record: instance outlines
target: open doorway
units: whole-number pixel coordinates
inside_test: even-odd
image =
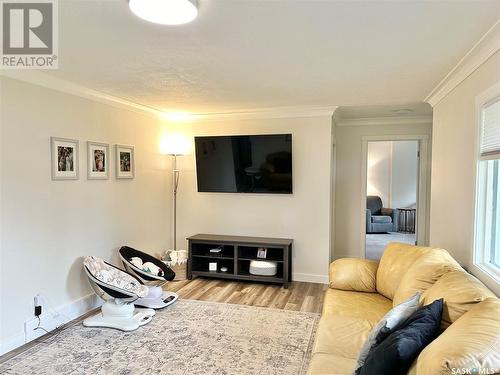
[[[367,141],[366,187],[365,240],[365,258],[379,260],[388,242],[402,242],[412,244],[417,244],[417,234],[419,186],[419,164],[420,144],[419,140],[380,140],[380,141]]]

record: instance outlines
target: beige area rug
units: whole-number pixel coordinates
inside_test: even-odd
[[[206,375],[210,374],[225,375],[289,375],[306,373],[319,317],[319,314],[218,303],[187,300],[181,300],[156,314],[152,322],[133,332],[127,333],[112,329],[83,327],[81,323],[67,328],[58,334],[0,365],[0,374],[159,374]]]

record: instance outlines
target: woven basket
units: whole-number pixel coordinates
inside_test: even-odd
[[[174,279],[174,281],[186,280],[187,278],[187,259],[179,263],[177,262],[172,262],[169,254],[173,251],[168,249],[165,253],[163,261],[174,271],[176,275]],[[174,260],[176,259],[175,257]]]
[[[182,263],[184,264],[177,264],[173,266],[168,266],[175,272],[175,276],[174,281],[179,281],[188,279],[187,278],[187,263]],[[171,262],[166,262],[167,264],[167,265]]]

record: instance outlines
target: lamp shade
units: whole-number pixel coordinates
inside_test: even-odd
[[[189,154],[191,149],[191,143],[189,139],[185,135],[181,134],[170,134],[163,137],[160,144],[160,152],[161,154],[178,156],[185,155]]]

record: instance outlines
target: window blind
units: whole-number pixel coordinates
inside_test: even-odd
[[[500,158],[500,98],[497,99],[489,103],[483,107],[482,116],[481,132],[480,155],[482,159]]]

